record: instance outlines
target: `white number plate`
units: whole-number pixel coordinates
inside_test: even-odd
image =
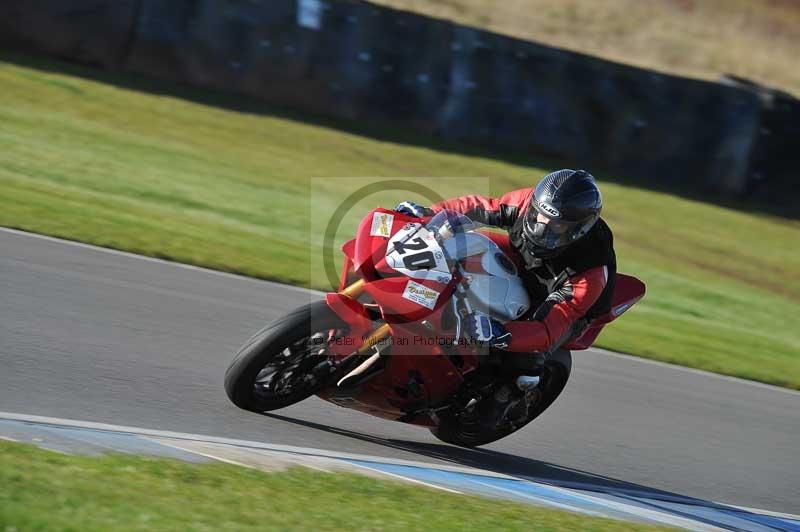
[[[389,266],[399,272],[409,277],[420,279],[433,280],[445,284],[450,282],[453,277],[450,273],[442,250],[432,233],[426,228],[417,223],[409,223],[391,237],[388,243],[386,258]]]

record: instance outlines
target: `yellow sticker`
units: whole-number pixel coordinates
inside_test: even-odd
[[[440,294],[441,293],[416,282],[409,280],[403,293],[402,297],[425,307],[432,310],[434,308]]]
[[[391,230],[394,218],[394,215],[385,213],[379,213],[374,213],[370,233],[371,236],[380,236],[388,239],[391,235]]]

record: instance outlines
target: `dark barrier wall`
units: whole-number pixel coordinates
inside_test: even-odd
[[[118,67],[124,61],[135,34],[139,0],[2,0],[0,4],[0,43],[8,43],[26,46],[60,56],[109,68]]]
[[[22,0],[0,4],[0,38],[77,60],[208,87],[240,92],[273,102],[351,119],[383,119],[458,140],[508,147],[574,160],[574,165],[604,169],[627,176],[743,194],[757,189],[769,191],[776,164],[769,161],[771,152],[798,157],[797,136],[789,148],[763,135],[763,120],[769,120],[773,131],[781,130],[785,114],[774,110],[764,92],[740,83],[711,83],[660,74],[421,16],[358,2],[301,0]],[[787,107],[797,114],[797,101],[789,97]]]

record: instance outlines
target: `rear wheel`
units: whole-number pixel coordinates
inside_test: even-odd
[[[498,427],[491,426],[493,421],[482,419],[479,413],[479,407],[474,415],[465,414],[443,418],[439,426],[431,429],[432,434],[443,442],[465,447],[473,447],[487,444],[503,438],[525,426],[539,416],[553,403],[563,390],[568,380],[571,370],[571,353],[564,349],[560,349],[549,356],[542,374],[542,379],[535,392],[534,401],[529,405],[527,413],[524,419],[512,425],[508,423],[503,423]],[[494,400],[487,397],[488,401]]]
[[[231,401],[240,408],[255,411],[267,411],[283,408],[307,398],[328,384],[314,375],[313,369],[329,359],[329,344],[346,331],[347,324],[333,312],[323,300],[301,307],[264,328],[255,335],[241,348],[226,372],[225,379],[225,390]]]

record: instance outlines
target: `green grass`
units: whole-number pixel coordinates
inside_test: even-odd
[[[536,161],[517,158],[504,161],[496,154],[452,145],[407,133],[364,128],[369,135],[356,133],[348,124],[283,113],[230,96],[140,81],[42,60],[37,65],[54,71],[21,66],[21,58],[0,64],[0,224],[249,275],[314,287],[326,288],[317,264],[325,222],[352,182],[336,176],[419,177],[446,196],[476,191],[498,193],[534,183],[547,170]],[[600,336],[599,345],[633,354],[800,389],[800,252],[800,224],[796,221],[748,213],[618,184],[600,175],[606,206],[603,214],[615,231],[620,271],[641,277],[648,285],[648,296]],[[265,114],[237,112],[165,95],[155,95],[70,75],[73,71],[101,79],[172,91],[188,98],[213,100],[218,104],[241,104]],[[410,194],[388,191],[368,198],[350,212],[337,236],[339,241],[349,236],[367,206],[392,205]],[[488,179],[439,179],[445,176],[492,176]]]
[[[351,474],[328,474],[297,468],[273,474],[225,464],[191,464],[173,460],[117,455],[98,457],[78,457],[59,454],[26,445],[0,441],[0,530],[81,530],[444,530],[483,530],[599,531],[668,530],[663,528],[612,520],[593,518],[514,503],[446,493],[428,488],[372,479]]]

